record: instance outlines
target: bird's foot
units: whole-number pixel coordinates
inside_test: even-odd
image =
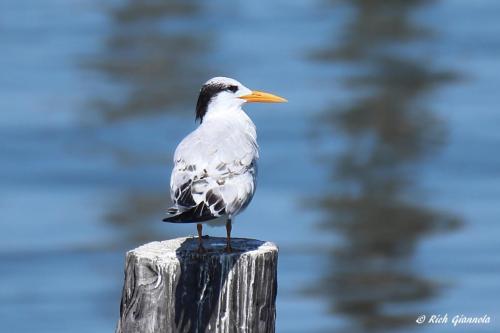
[[[227,244],[224,250],[224,252],[228,253],[232,253],[233,251],[233,250],[230,244]]]
[[[197,251],[199,255],[200,254],[204,254],[208,252],[207,251],[204,247],[204,246],[200,244]]]

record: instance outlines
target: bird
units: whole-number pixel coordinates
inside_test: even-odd
[[[256,127],[250,118],[242,108],[244,103],[279,103],[288,102],[284,98],[265,92],[251,90],[236,80],[225,77],[214,77],[202,85],[196,105],[195,118],[199,125],[179,143],[174,154],[174,164],[170,181],[170,195],[174,205],[167,210],[168,216],[163,219],[164,222],[179,223],[196,223],[198,235],[198,252],[204,253],[202,230],[204,223],[215,225],[226,224],[226,243],[225,252],[232,253],[231,240],[232,220],[248,206],[255,193],[257,176],[257,161],[259,157],[259,148],[257,141]]]

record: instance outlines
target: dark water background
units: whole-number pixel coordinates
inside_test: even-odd
[[[500,93],[500,1],[349,0],[287,1],[115,1],[11,0],[0,3],[0,313],[2,332],[111,332],[115,327],[123,278],[123,252],[144,242],[194,234],[194,226],[176,226],[159,223],[167,206],[171,156],[178,141],[194,127],[194,105],[200,85],[212,76],[232,76],[251,88],[271,91],[290,99],[288,105],[252,105],[245,108],[257,124],[261,151],[259,187],[251,206],[237,219],[233,236],[274,240],[280,247],[277,331],[282,332],[500,332],[500,203]],[[490,315],[492,324],[479,326],[418,325],[414,322],[421,313],[475,316]],[[208,229],[211,235],[224,235],[224,229]]]

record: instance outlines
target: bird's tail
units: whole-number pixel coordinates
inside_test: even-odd
[[[173,215],[167,217],[163,219],[164,222],[177,223],[197,223],[206,221],[214,219],[219,216],[214,216],[206,204],[203,202],[195,206],[192,207],[187,210],[181,211],[177,207],[172,207],[167,210],[168,213]]]

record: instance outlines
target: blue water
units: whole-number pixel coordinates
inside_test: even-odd
[[[143,1],[116,0],[107,4],[94,0],[40,2],[25,0],[0,3],[0,181],[0,318],[4,332],[108,332],[114,330],[118,318],[125,251],[149,241],[195,234],[194,227],[160,224],[167,202],[172,153],[179,140],[194,127],[194,105],[200,85],[210,77],[222,75],[236,78],[251,88],[274,92],[290,100],[286,105],[251,105],[246,108],[257,126],[261,151],[258,191],[250,207],[235,221],[234,236],[276,241],[280,248],[277,330],[281,332],[409,332],[497,332],[500,328],[499,241],[500,192],[499,117],[500,4],[495,1],[288,1],[263,2]],[[492,317],[490,325],[415,324],[418,315],[442,314]],[[207,229],[210,235],[224,235],[225,229]]]

